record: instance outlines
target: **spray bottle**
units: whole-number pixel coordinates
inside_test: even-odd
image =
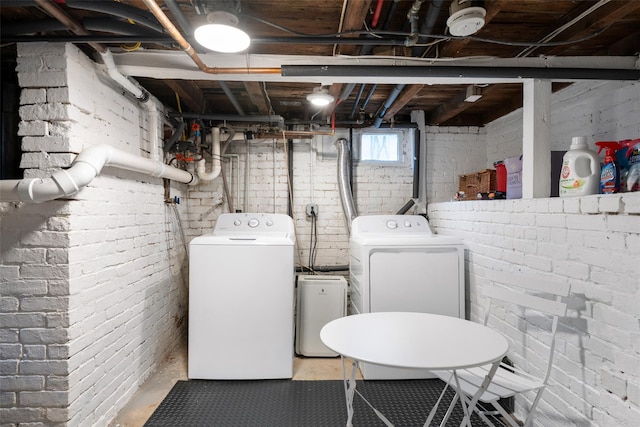
[[[627,148],[624,157],[628,160],[628,164],[625,191],[640,191],[640,138],[633,140],[626,140],[620,141],[620,145]]]
[[[605,154],[604,165],[602,166],[600,178],[600,194],[609,194],[618,193],[620,189],[620,177],[618,165],[616,161],[615,152],[622,147],[618,142],[612,141],[602,141],[594,143],[599,147],[598,154],[605,148]]]

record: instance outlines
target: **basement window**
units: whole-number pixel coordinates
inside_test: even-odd
[[[363,131],[360,135],[359,142],[355,148],[355,158],[362,163],[367,163],[387,165],[403,165],[403,146],[404,136],[402,132],[369,132]]]

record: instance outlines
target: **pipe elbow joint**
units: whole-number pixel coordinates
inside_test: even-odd
[[[410,36],[405,39],[405,44],[404,42],[405,47],[412,47],[416,45],[418,41],[419,38],[417,34],[411,34]]]

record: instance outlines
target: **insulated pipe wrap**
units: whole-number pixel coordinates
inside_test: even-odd
[[[338,151],[337,164],[337,177],[341,201],[349,233],[351,232],[351,223],[357,216],[356,210],[349,180],[350,164],[350,159],[348,147],[348,142],[345,138],[341,138],[334,142]]]

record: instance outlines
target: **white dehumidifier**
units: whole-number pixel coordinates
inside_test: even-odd
[[[343,277],[335,276],[328,276],[308,275],[310,276],[298,276],[296,324],[296,353],[304,356],[315,357],[334,357],[338,355],[323,344],[320,338],[320,331],[324,325],[332,320],[346,316],[347,296],[347,283]]]

